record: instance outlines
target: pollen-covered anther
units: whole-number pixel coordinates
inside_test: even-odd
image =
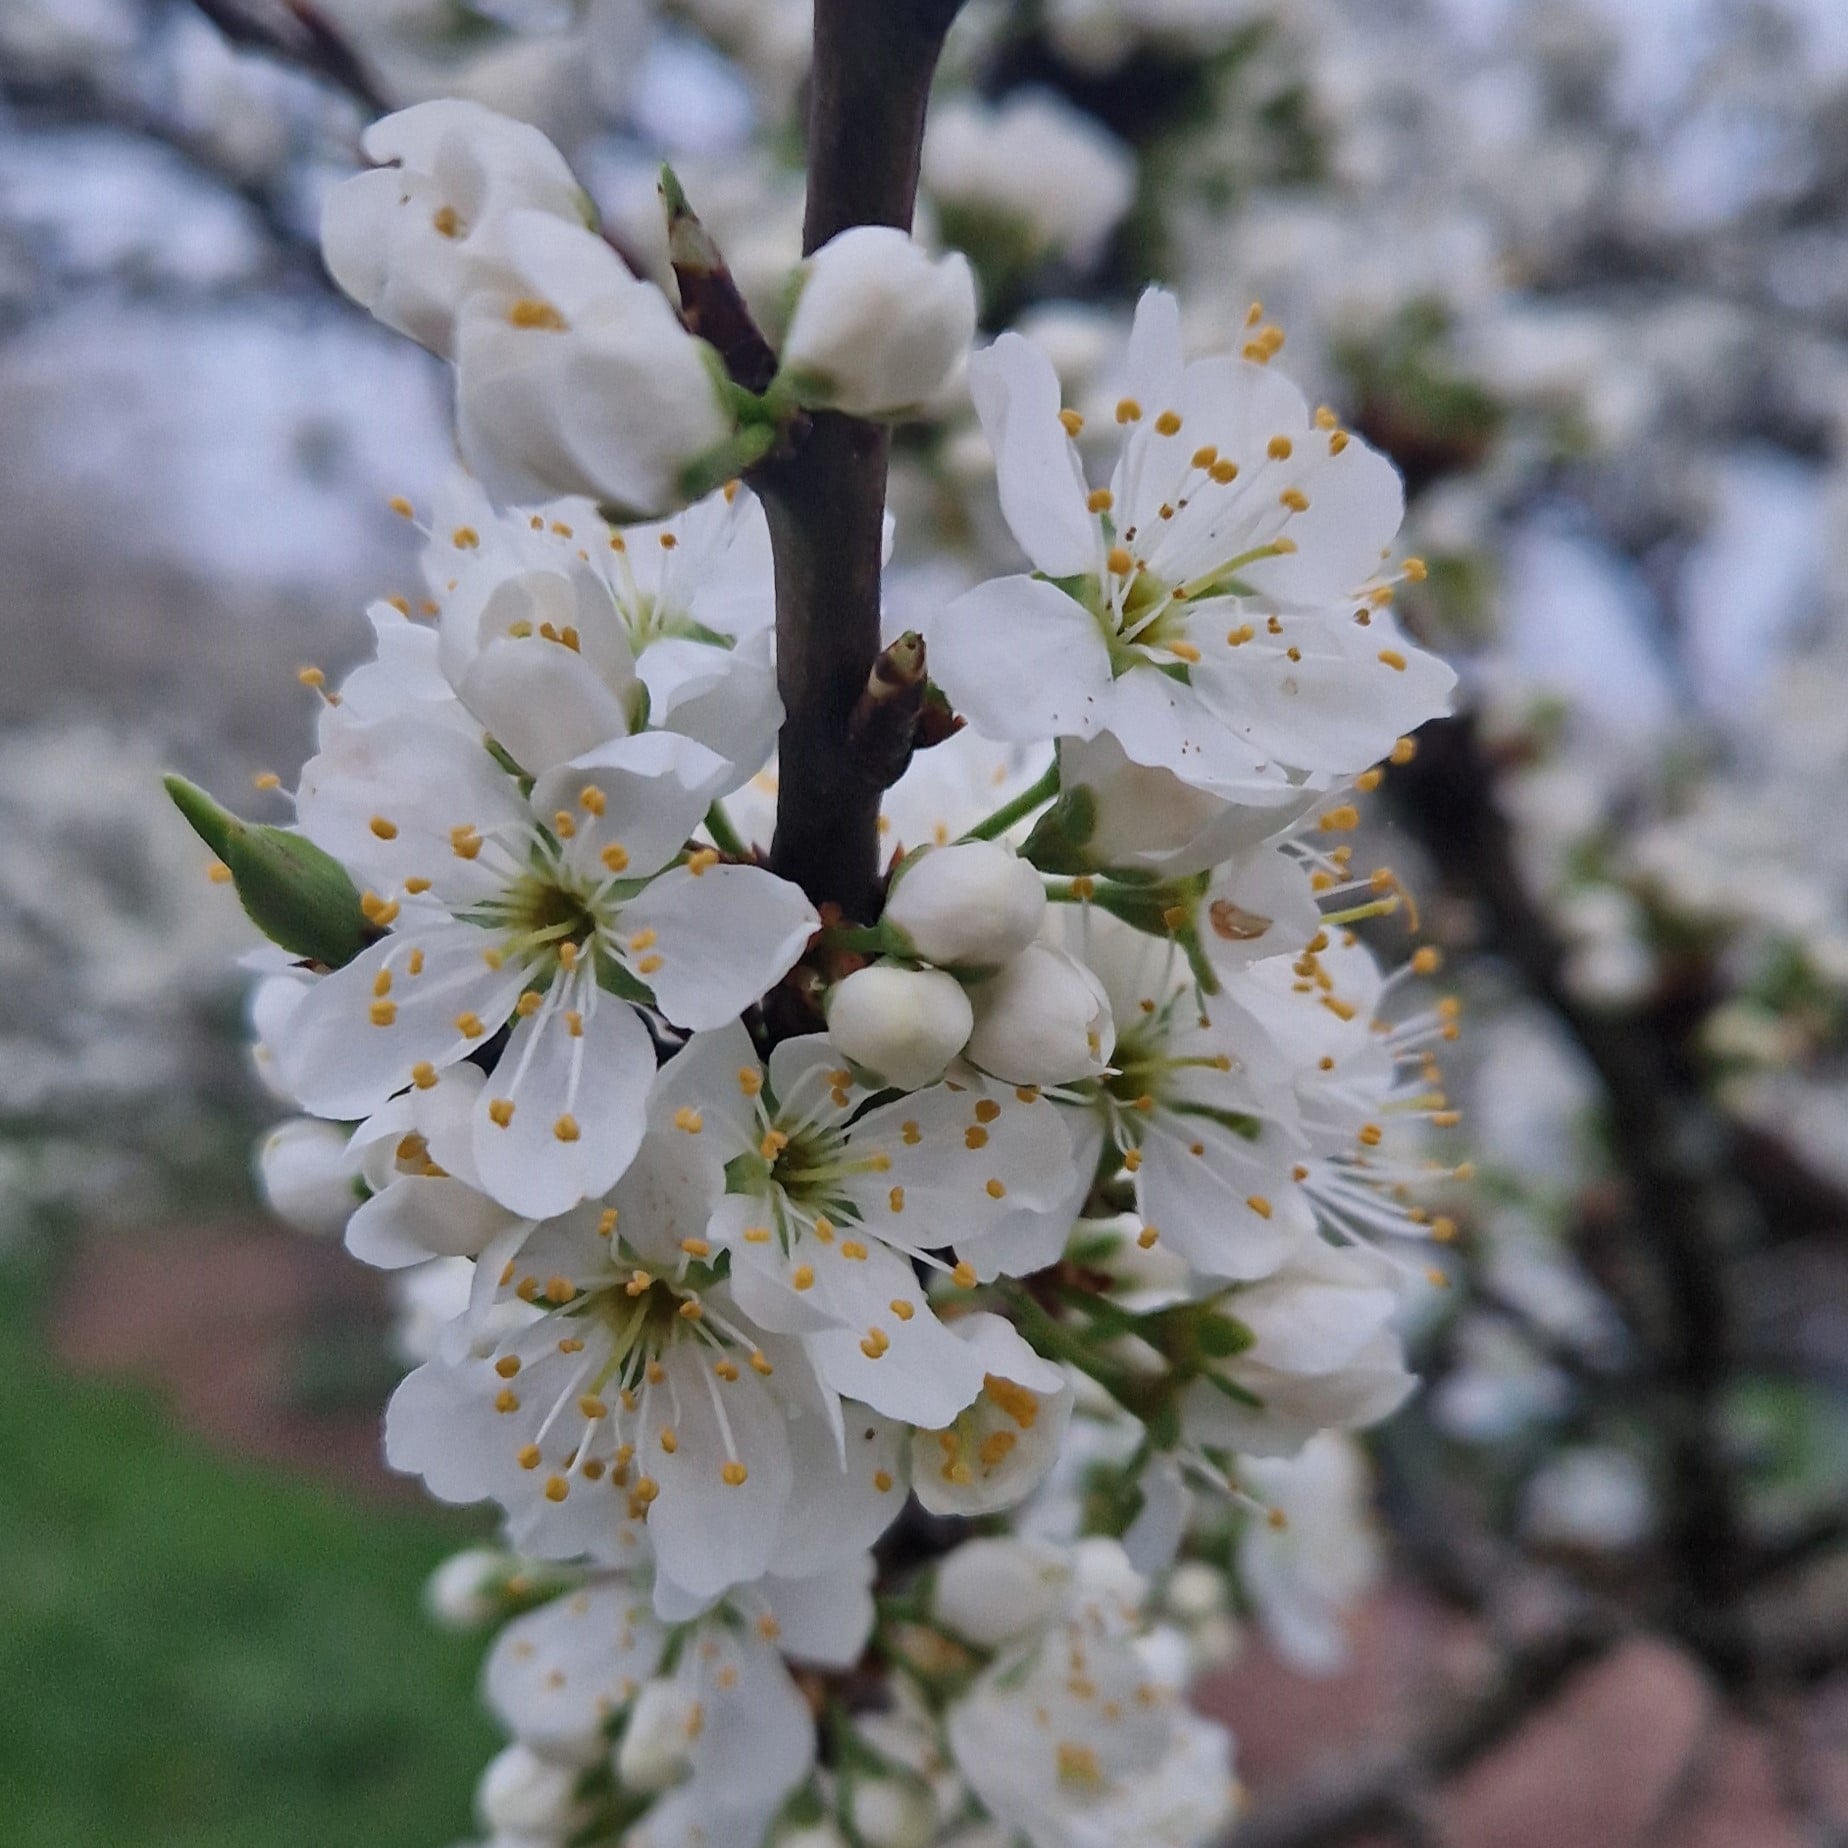
[[[890,1348],[890,1339],[881,1328],[876,1325],[871,1327],[859,1344],[861,1351],[868,1359],[875,1360],[882,1357]]]
[[[1267,1220],[1271,1218],[1274,1210],[1271,1202],[1265,1196],[1254,1194],[1247,1197],[1245,1204],[1250,1211],[1260,1218]]]
[[[1158,434],[1166,437],[1178,434],[1182,427],[1182,417],[1172,409],[1163,411],[1156,419],[1154,426]]]
[[[1111,511],[1114,505],[1114,496],[1108,488],[1100,488],[1089,492],[1086,503],[1088,511],[1094,514],[1103,514]]]
[[[699,1134],[703,1129],[703,1117],[700,1112],[689,1106],[683,1105],[676,1109],[673,1119],[675,1128],[687,1134]]]
[[[478,857],[484,843],[483,837],[474,826],[465,824],[451,829],[449,838],[453,854],[459,858],[471,861]]]
[[[743,1485],[748,1477],[748,1471],[743,1462],[736,1460],[728,1460],[722,1465],[720,1473],[722,1481],[728,1486],[735,1487]]]
[[[1240,471],[1237,463],[1229,459],[1221,458],[1212,463],[1207,471],[1211,479],[1219,485],[1228,485],[1236,479]]]
[[[1131,397],[1125,397],[1119,400],[1115,408],[1115,417],[1118,424],[1125,425],[1140,421],[1143,414],[1143,409],[1139,402]]]
[[[560,1143],[571,1143],[580,1140],[581,1131],[577,1120],[569,1112],[561,1115],[555,1120],[553,1127],[554,1136]]]
[[[368,891],[363,893],[360,901],[362,914],[374,926],[382,928],[395,921],[401,910],[397,900],[388,900],[374,892]]]
[[[630,863],[630,855],[620,842],[612,842],[601,850],[599,856],[600,862],[610,874],[619,874],[626,870]]]
[[[689,854],[686,864],[687,870],[692,877],[699,877],[719,862],[721,857],[717,850],[709,847],[702,847]]]
[[[1110,547],[1106,557],[1106,567],[1113,575],[1126,576],[1134,569],[1135,561],[1127,547],[1120,545]]]
[[[490,1119],[497,1127],[506,1128],[511,1124],[515,1111],[514,1100],[502,1097],[490,1100],[486,1111]]]
[[[1159,1240],[1160,1234],[1158,1228],[1153,1225],[1145,1225],[1138,1235],[1137,1242],[1140,1248],[1145,1250],[1153,1248]]]
[[[1071,408],[1062,408],[1058,414],[1059,420],[1068,437],[1075,439],[1081,434],[1085,421],[1082,414]]]

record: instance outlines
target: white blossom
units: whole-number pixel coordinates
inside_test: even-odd
[[[959,97],[933,110],[923,146],[923,185],[938,205],[963,210],[974,217],[998,219],[1023,241],[1032,258],[1056,254],[1083,268],[1095,263],[1134,199],[1136,162],[1130,150],[1092,118],[1046,90],[1017,91],[993,105]]]
[[[912,968],[889,962],[869,965],[849,974],[829,992],[827,1007],[828,1037],[851,1062],[873,1076],[908,1090],[937,1082],[967,1042],[974,1023],[973,1011],[960,983],[941,970]]]
[[[1401,486],[1390,462],[1305,404],[1294,386],[1263,364],[1221,356],[1183,362],[1175,299],[1152,289],[1138,308],[1127,393],[1116,409],[1127,435],[1108,488],[1089,489],[1052,365],[1020,336],[1008,334],[971,360],[971,388],[997,458],[1002,509],[1036,572],[985,583],[952,603],[928,628],[933,673],[970,722],[997,740],[1113,734],[1128,757],[1212,791],[1256,802],[1288,800],[1296,777],[1357,772],[1388,752],[1398,736],[1442,710],[1455,675],[1400,635],[1380,573],[1401,519]]]
[[[476,290],[462,302],[455,329],[458,437],[464,457],[496,500],[524,505],[578,493],[630,517],[671,511],[729,472],[723,460],[735,430],[717,355],[685,329],[660,289],[635,277],[595,233],[528,209],[509,213],[497,230],[503,259],[493,286]]]
[[[420,103],[380,119],[366,130],[361,143],[374,168],[343,182],[330,193],[322,219],[322,248],[329,270],[342,288],[383,322],[447,358],[452,351],[455,315],[471,293],[505,284],[508,272],[497,238],[509,212],[536,211],[583,229],[589,202],[556,148],[537,129],[471,102],[447,99]]]
[[[277,1216],[302,1231],[323,1236],[340,1233],[358,1203],[359,1167],[349,1149],[349,1135],[339,1125],[298,1117],[278,1125],[265,1138],[258,1152],[258,1177],[265,1202]]]
[[[690,740],[659,732],[619,739],[538,776],[529,793],[487,750],[437,722],[405,719],[342,731],[305,771],[298,807],[304,831],[366,881],[387,934],[351,962],[317,982],[290,1017],[280,1059],[285,1076],[317,1115],[361,1116],[407,1086],[429,1087],[511,1019],[514,1031],[474,1103],[471,1150],[484,1191],[520,1214],[556,1213],[611,1186],[636,1148],[656,1060],[636,1007],[606,988],[655,1005],[682,1027],[713,1025],[753,999],[792,965],[817,920],[797,889],[756,867],[719,866],[712,851],[680,852],[727,773],[723,761]]]
[[[923,850],[901,868],[882,915],[886,925],[899,933],[904,947],[919,959],[939,966],[969,969],[997,968],[1025,950],[1038,934],[1046,907],[1044,887],[1037,871],[1006,848],[984,839]]]
[[[1094,974],[1082,962],[1050,944],[1034,943],[970,990],[976,1021],[968,1042],[969,1060],[997,1078],[1024,1085],[1058,1085],[1098,1076],[1109,1066],[1116,1037],[1108,996]]]
[[[956,251],[934,258],[904,232],[884,226],[860,225],[838,233],[807,258],[798,273],[796,303],[780,354],[782,379],[801,402],[864,417],[898,417],[942,395],[958,378],[976,329],[975,284],[966,258]]]

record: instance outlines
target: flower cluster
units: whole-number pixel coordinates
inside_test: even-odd
[[[274,939],[255,1013],[266,1073],[303,1112],[265,1145],[271,1198],[374,1265],[438,1280],[385,1428],[388,1458],[446,1501],[495,1503],[523,1564],[481,1568],[464,1601],[512,1611],[488,1668],[489,1701],[515,1740],[483,1780],[482,1819],[501,1843],[852,1841],[1201,1842],[1230,1814],[1229,1741],[1185,1709],[1186,1639],[1149,1627],[1150,1599],[1205,1534],[1240,1547],[1263,1606],[1316,1657],[1332,1623],[1274,1537],[1291,1504],[1352,1511],[1354,1459],[1291,1465],[1392,1412],[1412,1388],[1396,1318],[1427,1270],[1401,1248],[1447,1234],[1422,1193],[1447,1175],[1427,1137],[1450,1120],[1434,1058],[1455,1008],[1414,997],[1433,952],[1387,975],[1356,927],[1404,908],[1393,873],[1356,863],[1357,803],[1445,703],[1453,676],[1395,621],[1400,482],[1388,462],[1254,355],[1186,358],[1175,298],[1151,290],[1138,311],[1107,480],[1047,357],[1017,334],[975,353],[969,270],[880,227],[844,232],[799,268],[776,364],[752,390],[587,223],[581,194],[549,143],[470,104],[425,104],[376,125],[365,145],[379,165],[334,193],[325,228],[330,268],[380,318],[453,361],[465,475],[441,489],[427,517],[422,605],[375,607],[376,656],[336,686],[309,670],[323,707],[288,829],[250,829],[186,790],[183,802]],[[1033,568],[945,601],[881,660],[922,664],[965,728],[922,730],[880,821],[889,858],[868,916],[818,908],[752,840],[779,722],[771,535],[749,469],[799,443],[813,411],[893,419],[954,390],[963,373],[997,462],[1000,508]],[[1056,1539],[983,1538],[873,1588],[881,1537],[905,1531],[911,1499],[932,1517],[1013,1517]],[[881,1697],[847,1674],[870,1645]]]

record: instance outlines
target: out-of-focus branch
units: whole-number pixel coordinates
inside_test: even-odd
[[[263,53],[325,81],[349,95],[369,117],[389,113],[394,106],[345,37],[307,0],[191,0],[191,4],[234,46]]]
[[[220,158],[209,137],[187,129],[144,100],[109,87],[90,76],[75,74],[39,81],[0,71],[0,102],[23,123],[46,128],[104,129],[141,138],[173,154],[196,176],[240,199],[258,219],[285,269],[331,291],[333,286],[320,260],[318,240],[292,211],[281,188],[234,169]]]
[[[1522,877],[1508,821],[1495,801],[1495,768],[1467,715],[1425,728],[1417,757],[1391,780],[1396,812],[1414,829],[1445,881],[1477,903],[1497,951],[1572,1035],[1604,1084],[1614,1152],[1629,1179],[1629,1217],[1654,1284],[1644,1328],[1669,1464],[1665,1543],[1675,1572],[1667,1623],[1726,1674],[1739,1671],[1727,1625],[1714,1621],[1741,1593],[1745,1541],[1717,1403],[1732,1360],[1732,1327],[1723,1274],[1733,1225],[1754,1215],[1730,1168],[1731,1128],[1704,1095],[1682,1022],[1661,1011],[1605,1012],[1581,1002],[1565,980],[1566,951]]]

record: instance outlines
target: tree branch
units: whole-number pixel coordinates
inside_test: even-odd
[[[1649,1325],[1652,1369],[1661,1391],[1669,1472],[1666,1544],[1675,1567],[1674,1604],[1667,1621],[1725,1673],[1739,1670],[1717,1617],[1741,1593],[1745,1540],[1717,1405],[1732,1359],[1732,1320],[1723,1281],[1732,1220],[1751,1216],[1748,1202],[1736,1201],[1731,1128],[1707,1100],[1688,1052],[1688,1024],[1670,1007],[1623,1013],[1586,1006],[1563,977],[1567,953],[1522,878],[1509,825],[1495,800],[1495,771],[1467,715],[1431,724],[1420,734],[1418,755],[1388,782],[1398,813],[1410,824],[1445,879],[1477,901],[1496,950],[1571,1033],[1604,1084],[1614,1152],[1629,1178],[1631,1221],[1657,1287]]]
[[[870,921],[877,903],[880,766],[866,762],[850,735],[851,719],[880,651],[880,588],[889,437],[879,425],[820,412],[796,453],[758,471],[775,553],[779,683],[786,714],[780,740],[778,814],[771,856],[773,869],[798,883],[817,904],[833,903],[850,919]],[[846,227],[864,223],[911,227],[928,93],[942,41],[961,0],[817,0],[808,138],[809,176],[804,249],[811,252]]]

